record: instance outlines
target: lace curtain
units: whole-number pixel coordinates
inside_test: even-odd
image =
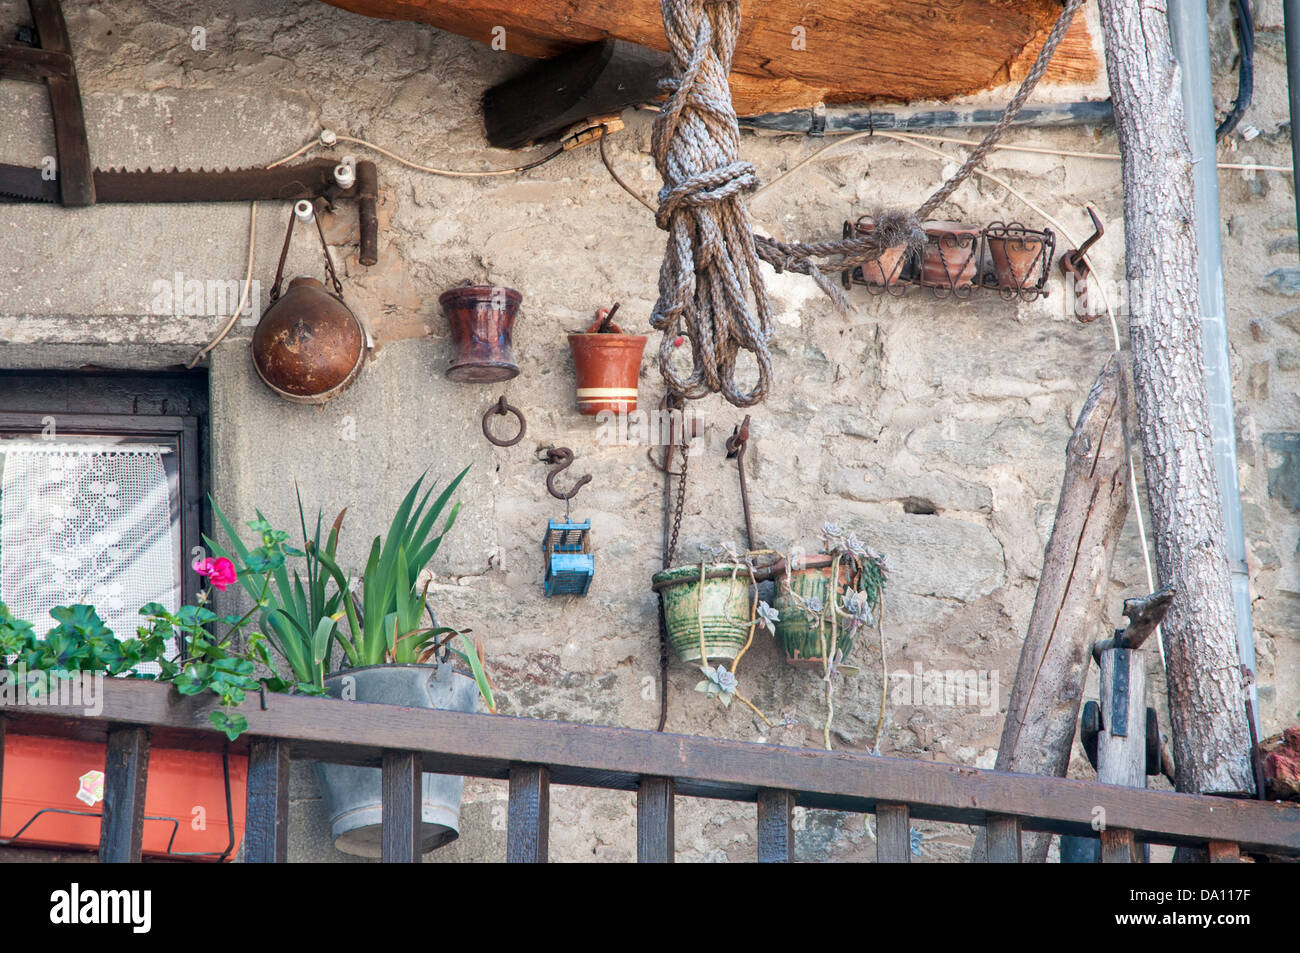
[[[175,611],[180,605],[179,561],[174,542],[171,499],[163,455],[172,451],[166,446],[101,442],[51,444],[40,440],[0,441],[0,597],[18,617],[32,622],[40,635],[54,624],[48,613],[55,606],[82,603],[93,605],[107,626],[121,639],[132,637],[140,622],[139,607],[154,600]]]

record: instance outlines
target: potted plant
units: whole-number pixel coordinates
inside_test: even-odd
[[[711,659],[735,659],[749,639],[751,620],[750,575],[741,576],[747,567],[738,562],[702,562],[698,564],[662,570],[652,577],[652,587],[661,597],[665,625],[670,643],[682,661],[705,665]]]
[[[465,468],[430,505],[431,488],[420,497],[424,476],[416,481],[399,506],[385,537],[375,537],[356,593],[329,545],[319,549],[314,541],[307,546],[338,587],[347,626],[333,629],[331,638],[341,646],[345,667],[322,679],[326,693],[342,700],[472,712],[481,694],[490,710],[496,712],[492,689],[485,670],[482,645],[456,629],[438,626],[427,603],[428,582],[424,572],[458,513],[459,503],[452,507],[440,531],[434,534],[438,518],[469,468]],[[346,852],[375,858],[381,854],[382,812],[380,769],[318,763],[316,769],[331,822],[335,846]],[[424,773],[422,803],[422,849],[427,852],[458,838],[463,777]],[[308,630],[307,624],[292,628],[296,635]],[[471,674],[456,671],[457,662]]]
[[[636,410],[638,379],[643,351],[647,339],[645,335],[625,334],[612,320],[620,305],[616,304],[611,308],[598,310],[595,320],[584,333],[568,334],[568,342],[572,352],[576,376],[578,411],[584,415],[596,415],[603,411],[626,415]]]

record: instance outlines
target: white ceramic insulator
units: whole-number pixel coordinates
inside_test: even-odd
[[[318,137],[321,144],[327,147],[331,147],[337,143],[337,135],[332,129],[323,129]]]
[[[298,220],[305,223],[311,222],[314,217],[314,211],[312,203],[307,200],[300,200],[295,204],[294,213]]]
[[[333,172],[335,180],[339,187],[345,189],[349,188],[354,184],[356,176],[355,166],[346,163],[341,163],[336,165]]]

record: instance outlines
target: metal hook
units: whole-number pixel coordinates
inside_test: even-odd
[[[509,447],[517,444],[525,437],[526,427],[526,421],[521,411],[506,402],[504,395],[501,395],[497,403],[489,407],[482,417],[482,428],[485,438],[498,447]],[[501,415],[512,414],[519,420],[519,431],[512,439],[499,439],[492,434],[489,429],[489,418],[494,415]]]
[[[574,498],[581,488],[592,480],[590,473],[581,477],[567,493],[561,493],[555,488],[554,479],[574,462],[574,454],[568,447],[559,447],[548,450],[545,459],[547,463],[556,464],[548,473],[546,480],[548,492],[555,498],[566,502]]]

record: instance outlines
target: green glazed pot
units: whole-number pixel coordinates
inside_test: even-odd
[[[824,665],[822,638],[830,647],[832,628],[829,610],[831,605],[830,584],[832,557],[823,555],[806,558],[803,569],[777,575],[774,607],[780,615],[775,627],[777,637],[791,665],[823,671]],[[841,617],[836,636],[836,648],[846,660],[853,646],[845,620]],[[800,600],[812,597],[819,599],[824,609],[820,628],[816,616],[807,610]],[[847,567],[840,566],[840,585],[836,587],[836,602],[849,588]]]
[[[705,565],[705,578],[701,584],[699,565],[678,567],[655,573],[651,586],[660,593],[668,639],[683,662],[701,663],[700,630],[702,622],[705,651],[710,659],[734,659],[748,639],[750,614],[752,606],[750,582],[747,570],[736,572],[733,566],[725,564]]]

